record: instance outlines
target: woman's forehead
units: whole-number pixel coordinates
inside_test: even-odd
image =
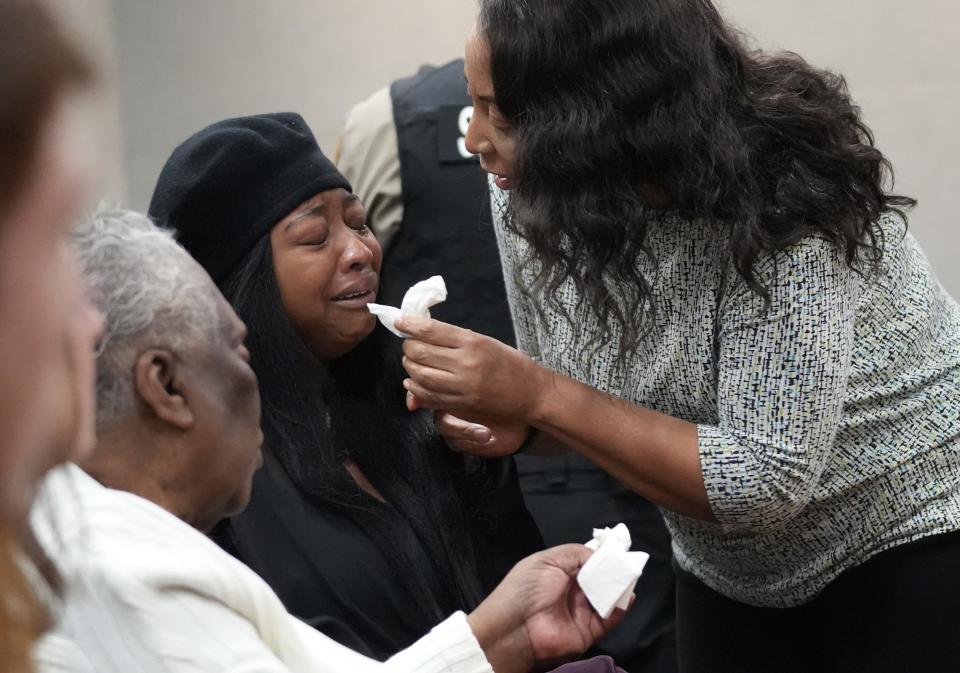
[[[332,211],[341,211],[353,206],[362,205],[358,196],[340,187],[318,193],[303,202],[299,205],[278,223],[277,227],[283,225],[283,229],[288,229],[300,222],[311,217],[324,215]]]

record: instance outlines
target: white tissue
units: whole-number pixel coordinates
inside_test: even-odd
[[[585,545],[595,552],[579,571],[577,579],[580,586],[592,606],[602,618],[607,619],[615,608],[627,609],[636,585],[649,558],[649,554],[642,552],[629,552],[632,542],[630,533],[625,524],[621,523],[613,528],[593,529],[593,539]]]
[[[443,278],[438,275],[417,283],[410,288],[406,293],[399,308],[372,303],[368,305],[368,310],[379,318],[380,322],[393,333],[399,337],[404,338],[408,336],[395,328],[394,323],[401,317],[414,317],[431,318],[429,308],[444,301],[447,297],[447,290]]]

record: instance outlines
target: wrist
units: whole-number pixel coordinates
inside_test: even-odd
[[[533,428],[539,427],[545,417],[546,401],[554,391],[555,385],[555,373],[531,359],[531,367],[523,379],[528,382],[529,392],[526,397],[529,402],[522,414],[522,421]],[[525,442],[526,446],[535,436],[535,431],[532,431]]]
[[[523,622],[515,623],[511,616],[491,607],[491,599],[487,598],[466,619],[487,659],[495,673],[523,673],[530,670],[536,664]]]

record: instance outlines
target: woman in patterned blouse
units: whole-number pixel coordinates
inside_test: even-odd
[[[810,66],[798,56],[750,53],[709,2],[697,0],[481,0],[478,26],[466,44],[466,72],[475,109],[466,143],[493,177],[497,233],[521,351],[436,321],[404,320],[408,405],[438,409],[437,425],[455,448],[486,456],[561,446],[579,452],[661,507],[673,535],[678,577],[678,635],[681,671],[956,671],[960,655],[951,614],[960,592],[960,309],[941,287],[907,228],[904,212],[914,200],[885,191],[890,168],[848,95],[843,78]]]

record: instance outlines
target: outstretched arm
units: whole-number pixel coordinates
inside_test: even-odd
[[[765,262],[760,275],[767,281],[771,304],[768,311],[760,297],[741,284],[730,294],[721,314],[717,368],[717,423],[696,425],[622,400],[547,369],[521,353],[491,339],[440,322],[407,319],[401,328],[413,337],[404,344],[405,366],[411,378],[405,383],[417,403],[476,423],[492,422],[515,430],[529,424],[576,450],[646,498],[676,512],[722,525],[729,530],[760,531],[782,527],[807,505],[830,454],[842,414],[852,350],[856,305],[863,287],[858,276],[847,267],[842,252],[825,240],[809,239]]]
[[[444,323],[405,318],[403,330],[413,337],[404,344],[404,365],[411,377],[404,384],[419,405],[444,410],[455,416],[494,428],[512,428],[514,438],[526,435],[517,429],[531,426],[551,436],[556,441],[580,453],[648,499],[685,514],[710,521],[712,517],[700,470],[696,425],[625,402],[596,389],[546,369],[518,351],[492,339]],[[516,449],[516,441],[503,444],[505,453]]]

